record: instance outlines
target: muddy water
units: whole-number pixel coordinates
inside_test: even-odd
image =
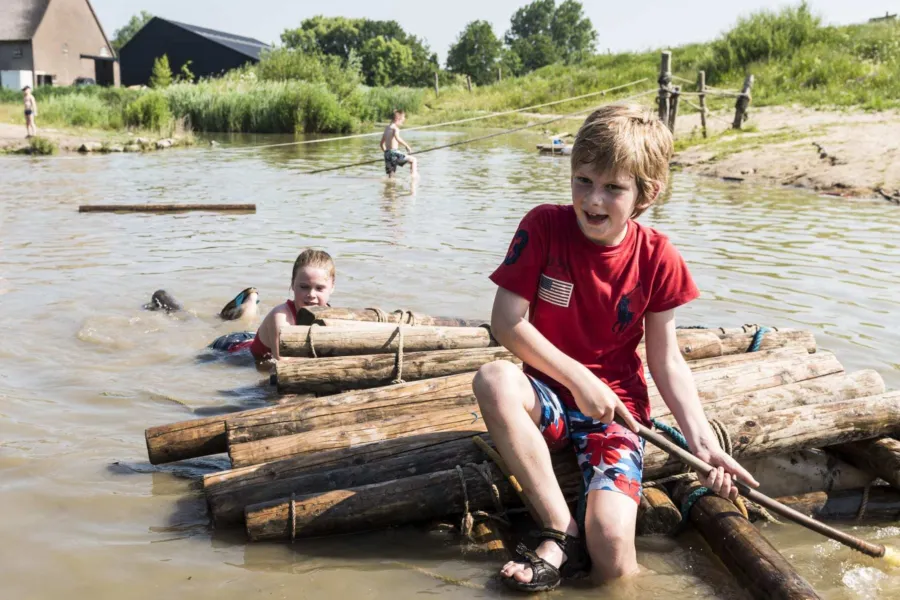
[[[252,407],[267,401],[256,371],[221,362],[200,362],[195,357],[213,337],[244,326],[217,321],[214,314],[237,291],[253,284],[261,289],[263,311],[285,298],[292,259],[304,245],[324,246],[337,257],[338,277],[335,305],[396,307],[471,317],[488,315],[494,289],[486,277],[502,256],[519,219],[533,204],[568,200],[565,161],[534,155],[532,138],[502,138],[493,144],[424,155],[421,180],[412,186],[405,172],[395,183],[383,180],[379,166],[319,176],[302,175],[305,169],[359,159],[372,150],[362,142],[239,153],[203,148],[154,154],[43,160],[0,160],[0,493],[0,598],[74,599],[191,597],[195,599],[348,597],[380,599],[429,594],[450,598],[498,597],[492,560],[462,552],[452,539],[414,529],[295,544],[246,545],[240,532],[211,531],[193,477],[223,465],[215,459],[156,469],[148,465],[142,436],[144,427],[209,414],[223,406]],[[900,332],[896,326],[900,302],[900,210],[883,203],[822,198],[800,191],[748,188],[676,175],[671,198],[641,219],[668,232],[689,262],[704,296],[683,311],[680,323],[734,326],[745,323],[808,328],[851,369],[877,368],[891,388],[900,387]],[[743,597],[740,589],[689,533],[677,539],[639,539],[640,561],[648,571],[629,588],[573,589],[570,597]],[[900,592],[900,575],[795,527],[767,528],[767,533],[826,598],[892,597]],[[156,202],[257,202],[257,214],[78,215],[79,203]],[[141,304],[162,286],[178,297],[189,311],[176,317],[141,311]],[[900,530],[889,523],[856,531],[900,546]],[[460,134],[409,136],[420,147],[448,141]]]

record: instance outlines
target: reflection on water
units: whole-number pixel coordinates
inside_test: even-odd
[[[393,598],[428,592],[450,598],[498,597],[494,560],[462,552],[454,540],[413,528],[295,544],[246,545],[240,531],[212,531],[195,478],[224,464],[218,457],[155,469],[146,462],[144,427],[263,404],[271,399],[263,374],[220,361],[199,362],[196,355],[219,334],[256,325],[219,321],[218,309],[241,288],[258,286],[264,312],[286,298],[293,259],[305,245],[323,246],[336,257],[338,270],[335,304],[407,309],[468,317],[488,315],[494,290],[487,278],[502,256],[521,216],[536,203],[567,201],[567,168],[564,159],[535,155],[531,138],[510,138],[422,155],[420,180],[411,182],[407,171],[388,181],[380,165],[310,177],[302,172],[376,155],[368,141],[232,153],[226,148],[56,160],[0,159],[0,416],[0,574],[5,598],[121,598],[156,598],[322,597]],[[813,329],[822,347],[834,351],[849,370],[876,368],[892,388],[900,387],[900,333],[894,325],[900,302],[900,211],[884,203],[821,198],[797,191],[750,188],[675,175],[672,197],[641,218],[669,234],[690,265],[704,296],[684,310],[680,322],[732,326],[748,322]],[[571,597],[743,597],[743,593],[690,533],[676,539],[640,539],[639,552],[646,573],[631,584],[596,591],[575,586]],[[891,597],[900,592],[900,574],[796,527],[766,527],[766,534],[827,598]],[[79,203],[160,202],[257,202],[256,214],[185,213],[173,215],[76,214]],[[175,316],[140,310],[158,288],[168,289],[187,309]],[[861,527],[853,531],[900,546],[900,529]],[[412,133],[418,146],[430,146],[472,134]]]

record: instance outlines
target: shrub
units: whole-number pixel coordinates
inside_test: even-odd
[[[47,138],[36,136],[29,139],[28,153],[35,155],[52,155],[58,153],[58,146],[56,142]]]
[[[124,110],[124,123],[130,127],[150,129],[159,131],[171,124],[173,117],[167,98],[161,91],[152,91],[144,94],[127,105]]]

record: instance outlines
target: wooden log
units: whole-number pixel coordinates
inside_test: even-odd
[[[308,357],[320,357],[391,353],[397,353],[402,337],[404,352],[476,348],[484,348],[498,345],[486,327],[443,327],[399,325],[395,328],[384,330],[361,330],[313,326],[285,326],[280,331],[279,347],[281,356]]]
[[[745,120],[747,111],[751,101],[751,91],[754,80],[753,74],[748,74],[745,78],[741,92],[736,101],[735,108],[735,117],[732,125],[734,129],[741,129],[743,121]]]
[[[637,535],[671,534],[675,532],[681,523],[681,513],[663,489],[658,487],[644,487],[638,510],[637,525]]]
[[[668,113],[669,109],[669,93],[672,79],[671,62],[671,51],[662,51],[661,55],[660,70],[658,82],[659,86],[658,99],[658,112],[659,120],[668,127],[669,119]]]
[[[435,97],[439,96],[439,76],[437,72],[438,71],[435,71],[434,76],[434,85]]]
[[[508,558],[510,554],[507,542],[508,533],[505,531],[506,527],[496,520],[488,519],[475,524],[472,530],[472,541],[477,548],[486,553],[503,558]]]
[[[821,449],[806,449],[785,454],[769,456],[757,459],[745,460],[742,464],[760,483],[759,491],[770,497],[790,496],[819,491],[831,491],[860,488],[872,482],[872,477],[867,473]]]
[[[367,444],[383,440],[457,429],[466,421],[471,422],[473,432],[486,431],[473,396],[470,404],[438,413],[422,411],[412,415],[400,416],[351,428],[340,425],[327,431],[311,430],[305,421],[293,421],[302,431],[291,433],[290,412],[296,412],[295,404],[271,418],[255,415],[249,419],[232,419],[228,426],[228,450],[234,467],[240,467],[328,449]],[[739,364],[720,369],[697,372],[694,377],[701,399],[710,400],[741,392],[758,390],[844,371],[832,353],[822,353],[762,363]],[[649,391],[652,404],[659,404],[663,401],[654,386]]]
[[[780,347],[795,345],[805,347],[810,354],[816,352],[816,343],[814,335],[811,331],[791,329],[771,330],[763,335],[759,351]],[[755,335],[755,331],[739,333],[727,333],[721,337],[723,347],[722,354],[727,355],[747,352]]]
[[[714,495],[707,495],[697,500],[689,512],[690,521],[709,545],[714,553],[753,597],[766,600],[795,600],[820,598],[813,588],[800,576],[792,566],[737,509],[730,501]],[[680,504],[701,484],[695,482],[676,487],[675,497]]]
[[[671,93],[668,120],[669,118],[668,124],[670,131],[674,132],[676,123],[681,87],[679,86],[674,86]]]
[[[700,114],[702,134],[704,139],[708,137],[707,124],[706,88],[706,84],[705,71],[702,70],[698,72],[698,81],[697,85],[699,93],[699,98]]]
[[[887,437],[879,439],[854,442],[835,446],[829,449],[852,464],[876,477],[881,478],[896,489],[900,489],[900,441]]]
[[[778,497],[778,501],[818,520],[853,521],[860,523],[880,523],[900,520],[900,491],[888,486],[871,486],[867,499],[864,488],[846,490],[818,491],[799,495]],[[865,501],[865,509],[861,510]]]
[[[432,437],[410,438],[340,451],[309,454],[286,460],[208,475],[204,479],[204,488],[216,521],[231,522],[240,518],[240,508],[246,505],[292,494],[306,494],[318,491],[359,486],[413,474],[451,468],[453,465],[479,461],[483,456],[470,444],[469,431],[444,432],[444,441]],[[649,469],[644,471],[646,480],[672,473],[672,465],[652,462],[666,459],[663,454],[649,461]],[[775,420],[765,425],[764,429],[775,429],[797,415],[777,415]],[[744,454],[752,458],[757,451],[753,444],[765,435],[756,433],[747,443],[751,449]],[[734,403],[752,403],[756,398],[745,395],[735,397]],[[762,450],[762,455],[778,454],[780,445]],[[785,453],[798,449],[781,441]],[[556,461],[566,461],[568,454],[564,453],[555,456]],[[733,418],[729,423],[741,422]],[[804,384],[796,384],[799,390]]]
[[[297,325],[311,325],[325,319],[351,320],[369,322],[385,322],[398,324],[438,326],[445,327],[476,327],[489,324],[491,319],[469,319],[454,317],[431,316],[422,313],[399,309],[391,311],[387,311],[377,308],[363,308],[317,307],[300,307],[297,312]]]
[[[300,537],[354,531],[387,525],[397,525],[459,512],[463,501],[461,493],[452,488],[459,477],[455,469],[356,487],[308,494],[294,500],[282,499],[248,506],[245,511],[248,534],[254,540],[290,536],[290,516],[298,523],[293,535]],[[870,438],[900,429],[900,391],[879,396],[822,405],[800,407],[769,413],[753,420],[739,419],[724,424],[734,443],[734,456],[739,459],[788,452],[802,448],[827,446],[840,442]],[[680,471],[682,465],[675,459],[670,459],[664,451],[648,445],[644,459],[644,478],[654,478]],[[569,498],[578,488],[581,474],[569,453],[559,453],[554,456],[554,467],[561,486]],[[482,480],[484,495],[469,493],[470,510],[490,510],[493,503]],[[520,501],[497,471],[493,479],[501,493],[504,505],[516,505]]]
[[[303,455],[289,459],[209,474],[204,479],[203,486],[213,516],[217,524],[231,524],[243,518],[243,509],[246,505],[288,496],[332,489],[349,488],[421,473],[450,469],[455,465],[483,460],[483,456],[472,444],[469,431],[444,432],[444,441],[437,442],[433,438],[410,438],[393,442],[393,447],[377,444],[371,446]],[[880,394],[884,388],[883,380],[873,370],[849,375],[833,375],[793,384],[732,396],[704,406],[710,418],[733,418],[760,414],[767,411],[811,404],[819,397],[823,403]],[[668,408],[662,407],[653,413],[655,417],[666,419]]]
[[[472,89],[471,76],[467,74],[466,77],[466,81],[468,92],[471,93]]]
[[[275,368],[278,393],[302,393],[333,394],[352,389],[363,389],[388,385],[400,375],[406,382],[476,371],[484,364],[497,360],[519,361],[514,355],[502,347],[477,349],[449,350],[404,353],[401,366],[394,355],[382,354],[312,359],[301,359],[294,361],[277,361]]]
[[[163,212],[204,211],[256,212],[256,204],[202,204],[198,203],[178,204],[123,204],[101,205],[79,205],[79,213],[106,212],[152,212],[156,213]]]
[[[447,381],[442,378],[408,383],[379,390],[342,394],[329,399],[318,398],[314,403],[299,398],[288,400],[284,404],[148,428],[145,433],[148,457],[153,465],[224,452],[228,450],[225,429],[225,421],[254,416],[272,418],[259,422],[267,424],[276,420],[292,423],[309,415],[310,411],[326,411],[341,419],[344,410],[337,406],[349,407],[370,402],[385,402],[371,407],[390,406],[390,400],[404,398],[409,399],[416,398],[424,402],[452,395],[471,396],[472,373]],[[698,337],[693,336],[679,336],[679,343],[696,344]],[[284,435],[298,431],[295,425],[291,425],[284,430],[271,435]],[[721,364],[740,363],[742,359],[727,359]],[[708,340],[713,334],[707,331],[703,333],[702,339]],[[704,368],[712,368],[714,361],[703,363]],[[752,357],[746,356],[747,360],[755,360],[762,354]],[[284,419],[274,418],[280,413],[284,414]],[[662,402],[656,395],[656,403]]]
[[[149,460],[153,464],[159,464],[214,454],[227,452],[226,423],[234,419],[259,417],[270,424],[275,420],[269,416],[281,413],[290,414],[293,422],[304,419],[317,426],[326,427],[341,422],[353,423],[352,417],[344,413],[357,411],[360,404],[365,404],[367,410],[389,409],[384,415],[397,411],[399,405],[433,401],[450,401],[454,398],[472,402],[471,384],[474,373],[455,376],[407,383],[387,388],[360,392],[350,392],[332,397],[323,397],[312,400],[298,396],[293,400],[281,404],[148,428],[145,432]],[[375,412],[361,415],[369,420],[379,417]],[[298,428],[294,422],[290,431],[295,433]]]

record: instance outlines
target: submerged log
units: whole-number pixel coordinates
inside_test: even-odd
[[[368,529],[386,524],[396,525],[458,513],[462,505],[462,496],[452,489],[454,481],[458,481],[458,472],[454,469],[356,487],[306,494],[291,500],[286,498],[248,506],[245,512],[250,539],[271,539],[275,537],[299,537]],[[801,448],[827,446],[837,443],[874,437],[900,429],[900,391],[874,397],[815,406],[805,406],[769,413],[754,419],[737,419],[723,423],[734,443],[733,456],[740,459],[790,452]],[[682,465],[663,451],[648,444],[644,460],[644,477],[650,479],[680,471]],[[570,498],[578,487],[581,475],[570,453],[557,453],[553,455],[555,470],[561,486]],[[494,481],[501,490],[504,505],[519,504],[518,498],[501,477],[495,475]],[[490,510],[493,505],[489,495],[473,497],[470,492],[470,510]],[[298,524],[292,533],[289,517]]]
[[[337,426],[327,431],[310,430],[308,422],[294,421],[300,432],[285,434],[291,430],[288,413],[296,407],[280,412],[273,418],[255,416],[249,419],[232,419],[228,426],[228,449],[233,465],[237,467],[283,459],[292,456],[343,447],[347,448],[377,441],[457,429],[466,421],[471,422],[473,432],[486,431],[473,395],[469,406],[437,414],[423,410],[417,414],[397,417],[352,428]],[[722,369],[704,371],[694,374],[699,396],[705,400],[712,400],[731,394],[762,389],[840,372],[842,368],[836,358],[828,352],[799,357],[791,356],[784,359],[770,362],[732,365]],[[651,387],[650,392],[651,401],[661,402],[658,391]],[[271,419],[275,421],[274,426],[267,426]]]
[[[244,506],[294,494],[303,494],[322,490],[353,487],[420,473],[448,469],[455,465],[478,461],[483,457],[470,441],[471,432],[464,429],[427,436],[419,436],[354,448],[306,454],[283,460],[211,474],[204,477],[204,487],[215,522],[230,523],[242,518]],[[846,375],[833,375],[793,384],[728,397],[704,406],[710,418],[733,419],[745,416],[755,416],[771,410],[814,404],[818,400],[829,402],[871,396],[883,392],[885,386],[879,375],[872,370]],[[653,416],[665,419],[670,413],[663,407],[653,412]]]
[[[900,441],[892,438],[884,438],[876,440],[868,440],[839,445],[829,449],[856,466],[866,471],[875,477],[879,477],[896,489],[900,489]]]
[[[662,534],[669,535],[676,531],[681,522],[681,513],[664,490],[658,487],[644,487],[638,510],[637,525],[637,535],[644,535]]]
[[[176,204],[145,204],[79,205],[79,213],[104,212],[148,212],[155,213],[164,212],[209,211],[256,212],[256,204],[251,203],[237,204]]]
[[[363,389],[388,385],[400,375],[406,382],[477,371],[484,364],[497,360],[518,361],[512,353],[501,347],[404,353],[401,364],[394,355],[380,354],[313,359],[280,360],[276,362],[275,371],[279,393],[304,393],[331,394],[350,389]]]
[[[829,491],[818,491],[800,495],[779,497],[778,501],[796,510],[819,520],[854,521],[858,523],[896,521],[900,518],[900,491],[887,486],[871,486],[866,499],[865,488]]]
[[[379,322],[399,324],[450,327],[476,327],[490,323],[490,319],[469,319],[454,317],[448,317],[432,316],[421,313],[400,309],[392,311],[386,311],[376,308],[356,308],[322,307],[316,306],[314,307],[302,307],[297,312],[297,325],[311,325],[323,319],[336,319],[369,322]]]
[[[441,327],[400,325],[394,328],[358,330],[351,328],[312,326],[287,326],[280,329],[279,348],[281,357],[321,357],[387,353],[397,353],[402,336],[404,352],[474,348],[484,348],[498,345],[487,327]]]
[[[708,495],[698,499],[690,510],[689,517],[690,521],[709,545],[714,553],[755,598],[770,600],[774,599],[787,600],[816,599],[821,598],[804,578],[800,576],[792,566],[737,509],[733,503],[718,496]],[[691,492],[701,485],[696,482],[677,487],[674,495],[679,503],[683,502]]]

